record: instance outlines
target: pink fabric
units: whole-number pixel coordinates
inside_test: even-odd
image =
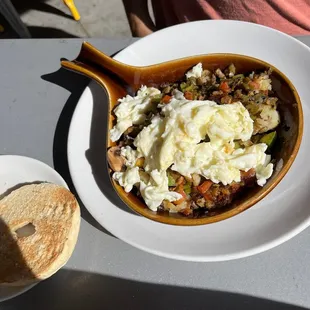
[[[310,34],[310,0],[153,0],[153,7],[157,28],[163,28],[172,25],[189,21],[208,19],[227,19],[253,22],[274,28],[289,34],[295,35]]]

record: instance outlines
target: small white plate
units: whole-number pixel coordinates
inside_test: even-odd
[[[60,185],[68,188],[66,183],[60,175],[53,169],[47,165],[37,160],[30,158],[21,156],[9,155],[0,155],[0,195],[15,188],[17,188],[28,183],[43,182],[48,182]],[[31,289],[35,284],[13,287],[0,286],[0,302],[13,298]]]
[[[104,91],[92,83],[86,88],[77,105],[70,128],[68,143],[68,158],[71,175],[76,189],[82,201],[97,221],[114,235],[132,245],[149,252],[170,258],[193,261],[220,261],[239,258],[255,254],[279,245],[299,233],[310,224],[309,192],[310,169],[308,162],[310,146],[309,100],[310,96],[309,78],[310,66],[310,49],[299,41],[276,30],[255,24],[233,21],[200,21],[178,25],[162,30],[140,40],[125,49],[115,56],[117,60],[133,65],[148,65],[187,56],[211,53],[234,53],[252,56],[263,60],[275,66],[286,75],[297,88],[303,105],[305,123],[303,141],[298,155],[289,172],[274,191],[252,208],[234,217],[214,224],[192,227],[180,227],[158,223],[132,213],[120,202],[111,185],[107,173],[105,152],[107,100]]]

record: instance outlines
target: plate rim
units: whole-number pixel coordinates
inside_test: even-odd
[[[252,247],[248,249],[236,252],[232,252],[218,255],[203,255],[199,254],[194,256],[182,254],[172,254],[145,246],[128,239],[127,236],[121,235],[109,229],[102,224],[99,216],[90,208],[86,207],[87,204],[84,198],[79,192],[74,175],[73,170],[74,171],[70,157],[70,146],[72,138],[72,126],[81,107],[80,103],[90,90],[90,86],[95,81],[90,81],[82,93],[78,101],[72,116],[68,133],[67,156],[69,169],[72,180],[80,199],[91,214],[99,224],[109,230],[114,236],[139,249],[147,252],[167,258],[184,261],[201,262],[214,262],[234,260],[247,257],[261,253],[278,246],[291,239],[307,228],[310,224],[310,216],[306,218],[298,225],[292,229],[269,241],[257,246]],[[156,32],[146,37],[148,38],[170,30],[172,28],[185,27],[189,24],[220,23],[249,24],[258,28],[263,28],[276,33],[282,36],[284,36],[307,49],[310,55],[310,47],[297,39],[289,35],[275,29],[269,27],[247,22],[227,20],[204,20],[181,24],[169,27]],[[124,54],[127,53],[127,50],[141,43],[145,38],[143,38],[134,42],[113,56],[114,59],[121,61]]]
[[[168,32],[172,29],[178,28],[185,27],[189,24],[193,25],[196,24],[202,25],[203,24],[210,24],[214,23],[217,24],[221,23],[226,24],[242,24],[246,27],[248,24],[252,27],[256,27],[258,29],[265,29],[272,32],[276,33],[279,35],[284,36],[291,40],[293,40],[298,44],[306,48],[310,51],[310,47],[293,36],[285,33],[273,28],[263,25],[257,24],[252,22],[233,20],[200,20],[194,21],[174,25],[161,29],[150,34],[145,37],[139,38],[135,41],[116,53],[112,58],[119,61],[123,61],[121,59],[126,52],[128,48],[131,48],[139,45],[144,39],[156,36],[160,33]],[[201,55],[200,53],[195,55]]]

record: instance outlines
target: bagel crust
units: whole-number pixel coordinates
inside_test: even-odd
[[[64,187],[49,183],[41,183],[22,186],[11,193],[0,201],[0,284],[5,285],[27,285],[48,278],[61,268],[69,259],[73,251],[77,241],[80,224],[80,209],[77,201],[72,193]],[[31,235],[21,235],[15,231],[29,224],[30,224],[33,230]]]

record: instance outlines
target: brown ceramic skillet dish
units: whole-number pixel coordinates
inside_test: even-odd
[[[183,216],[179,214],[164,212],[155,212],[150,210],[141,199],[131,193],[127,193],[111,178],[114,188],[126,205],[139,214],[152,220],[167,224],[188,226],[206,224],[217,222],[239,214],[254,205],[262,199],[276,187],[289,170],[297,155],[301,143],[303,131],[303,119],[302,106],[297,91],[287,77],[276,68],[265,62],[248,56],[233,54],[213,54],[194,56],[145,67],[134,67],[116,61],[96,49],[88,43],[83,43],[79,56],[73,61],[62,61],[62,67],[83,74],[93,79],[106,89],[109,99],[109,118],[107,122],[108,129],[113,128],[114,120],[112,111],[118,99],[127,94],[128,90],[135,91],[142,85],[157,86],[164,82],[174,82],[183,78],[185,73],[197,63],[202,62],[203,68],[212,71],[218,68],[224,69],[233,62],[239,74],[257,70],[267,70],[271,67],[273,71],[271,75],[273,91],[279,99],[278,109],[281,119],[281,124],[276,128],[278,138],[271,157],[275,159],[274,172],[272,176],[263,187],[257,186],[249,189],[229,206],[219,210],[197,218]],[[114,145],[107,135],[107,144],[108,148]]]

